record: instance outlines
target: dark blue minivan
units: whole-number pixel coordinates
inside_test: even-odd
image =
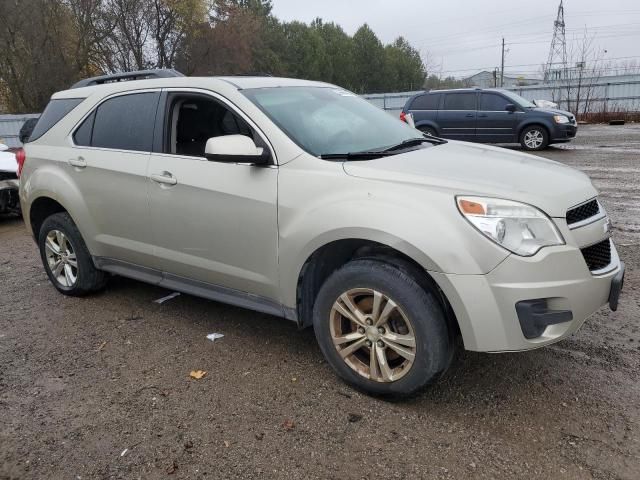
[[[541,150],[553,143],[567,142],[575,137],[577,130],[576,118],[572,113],[560,110],[539,107],[515,93],[500,89],[476,89],[433,90],[415,95],[407,101],[400,116],[403,121],[408,113],[412,114],[416,128],[430,135],[444,138],[485,143],[520,143],[525,150]]]

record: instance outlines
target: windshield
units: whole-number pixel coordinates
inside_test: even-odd
[[[242,90],[242,93],[254,103],[296,143],[310,153],[316,156],[378,151],[421,136],[420,132],[354,94],[337,87],[283,87]]]
[[[505,95],[517,105],[524,108],[534,108],[537,106],[519,95],[512,92],[511,91],[501,90],[501,93]]]

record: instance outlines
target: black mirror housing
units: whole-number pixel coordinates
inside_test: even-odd
[[[512,113],[513,111],[514,113],[517,109],[515,105],[510,103],[505,106],[505,110]]]

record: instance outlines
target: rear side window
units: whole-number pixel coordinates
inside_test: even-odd
[[[452,93],[446,94],[445,98],[444,107],[445,110],[476,110],[476,93],[471,92],[467,93]]]
[[[425,94],[427,95],[422,95],[415,98],[410,107],[411,110],[437,110],[439,106],[440,94]]]
[[[74,139],[86,142],[90,138],[90,145],[94,147],[148,152],[152,150],[152,146],[155,117],[159,96],[159,92],[149,92],[124,95],[109,99],[102,103],[92,115],[87,118],[75,133]],[[94,114],[92,133],[88,133],[90,127],[86,124],[90,123]]]
[[[57,99],[51,100],[37,122],[29,138],[29,141],[33,141],[39,138],[52,128],[56,124],[85,99],[83,98],[74,98],[70,99]]]
[[[480,106],[479,110],[486,111],[505,111],[506,105],[512,103],[504,97],[500,95],[492,93],[482,93],[480,99]]]
[[[79,146],[91,146],[91,138],[95,116],[95,110],[87,117],[73,135],[74,143]]]

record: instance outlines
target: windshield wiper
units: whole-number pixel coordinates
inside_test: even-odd
[[[438,138],[432,137],[417,137],[415,138],[407,139],[400,143],[387,148],[382,151],[385,152],[390,152],[395,150],[399,150],[410,147],[419,145],[425,142],[428,142],[437,145],[441,144],[446,143],[446,141]]]
[[[360,152],[339,153],[329,154],[323,154],[318,157],[324,159],[333,160],[337,159],[356,160],[370,160],[392,155],[392,152],[380,151],[364,151]]]

